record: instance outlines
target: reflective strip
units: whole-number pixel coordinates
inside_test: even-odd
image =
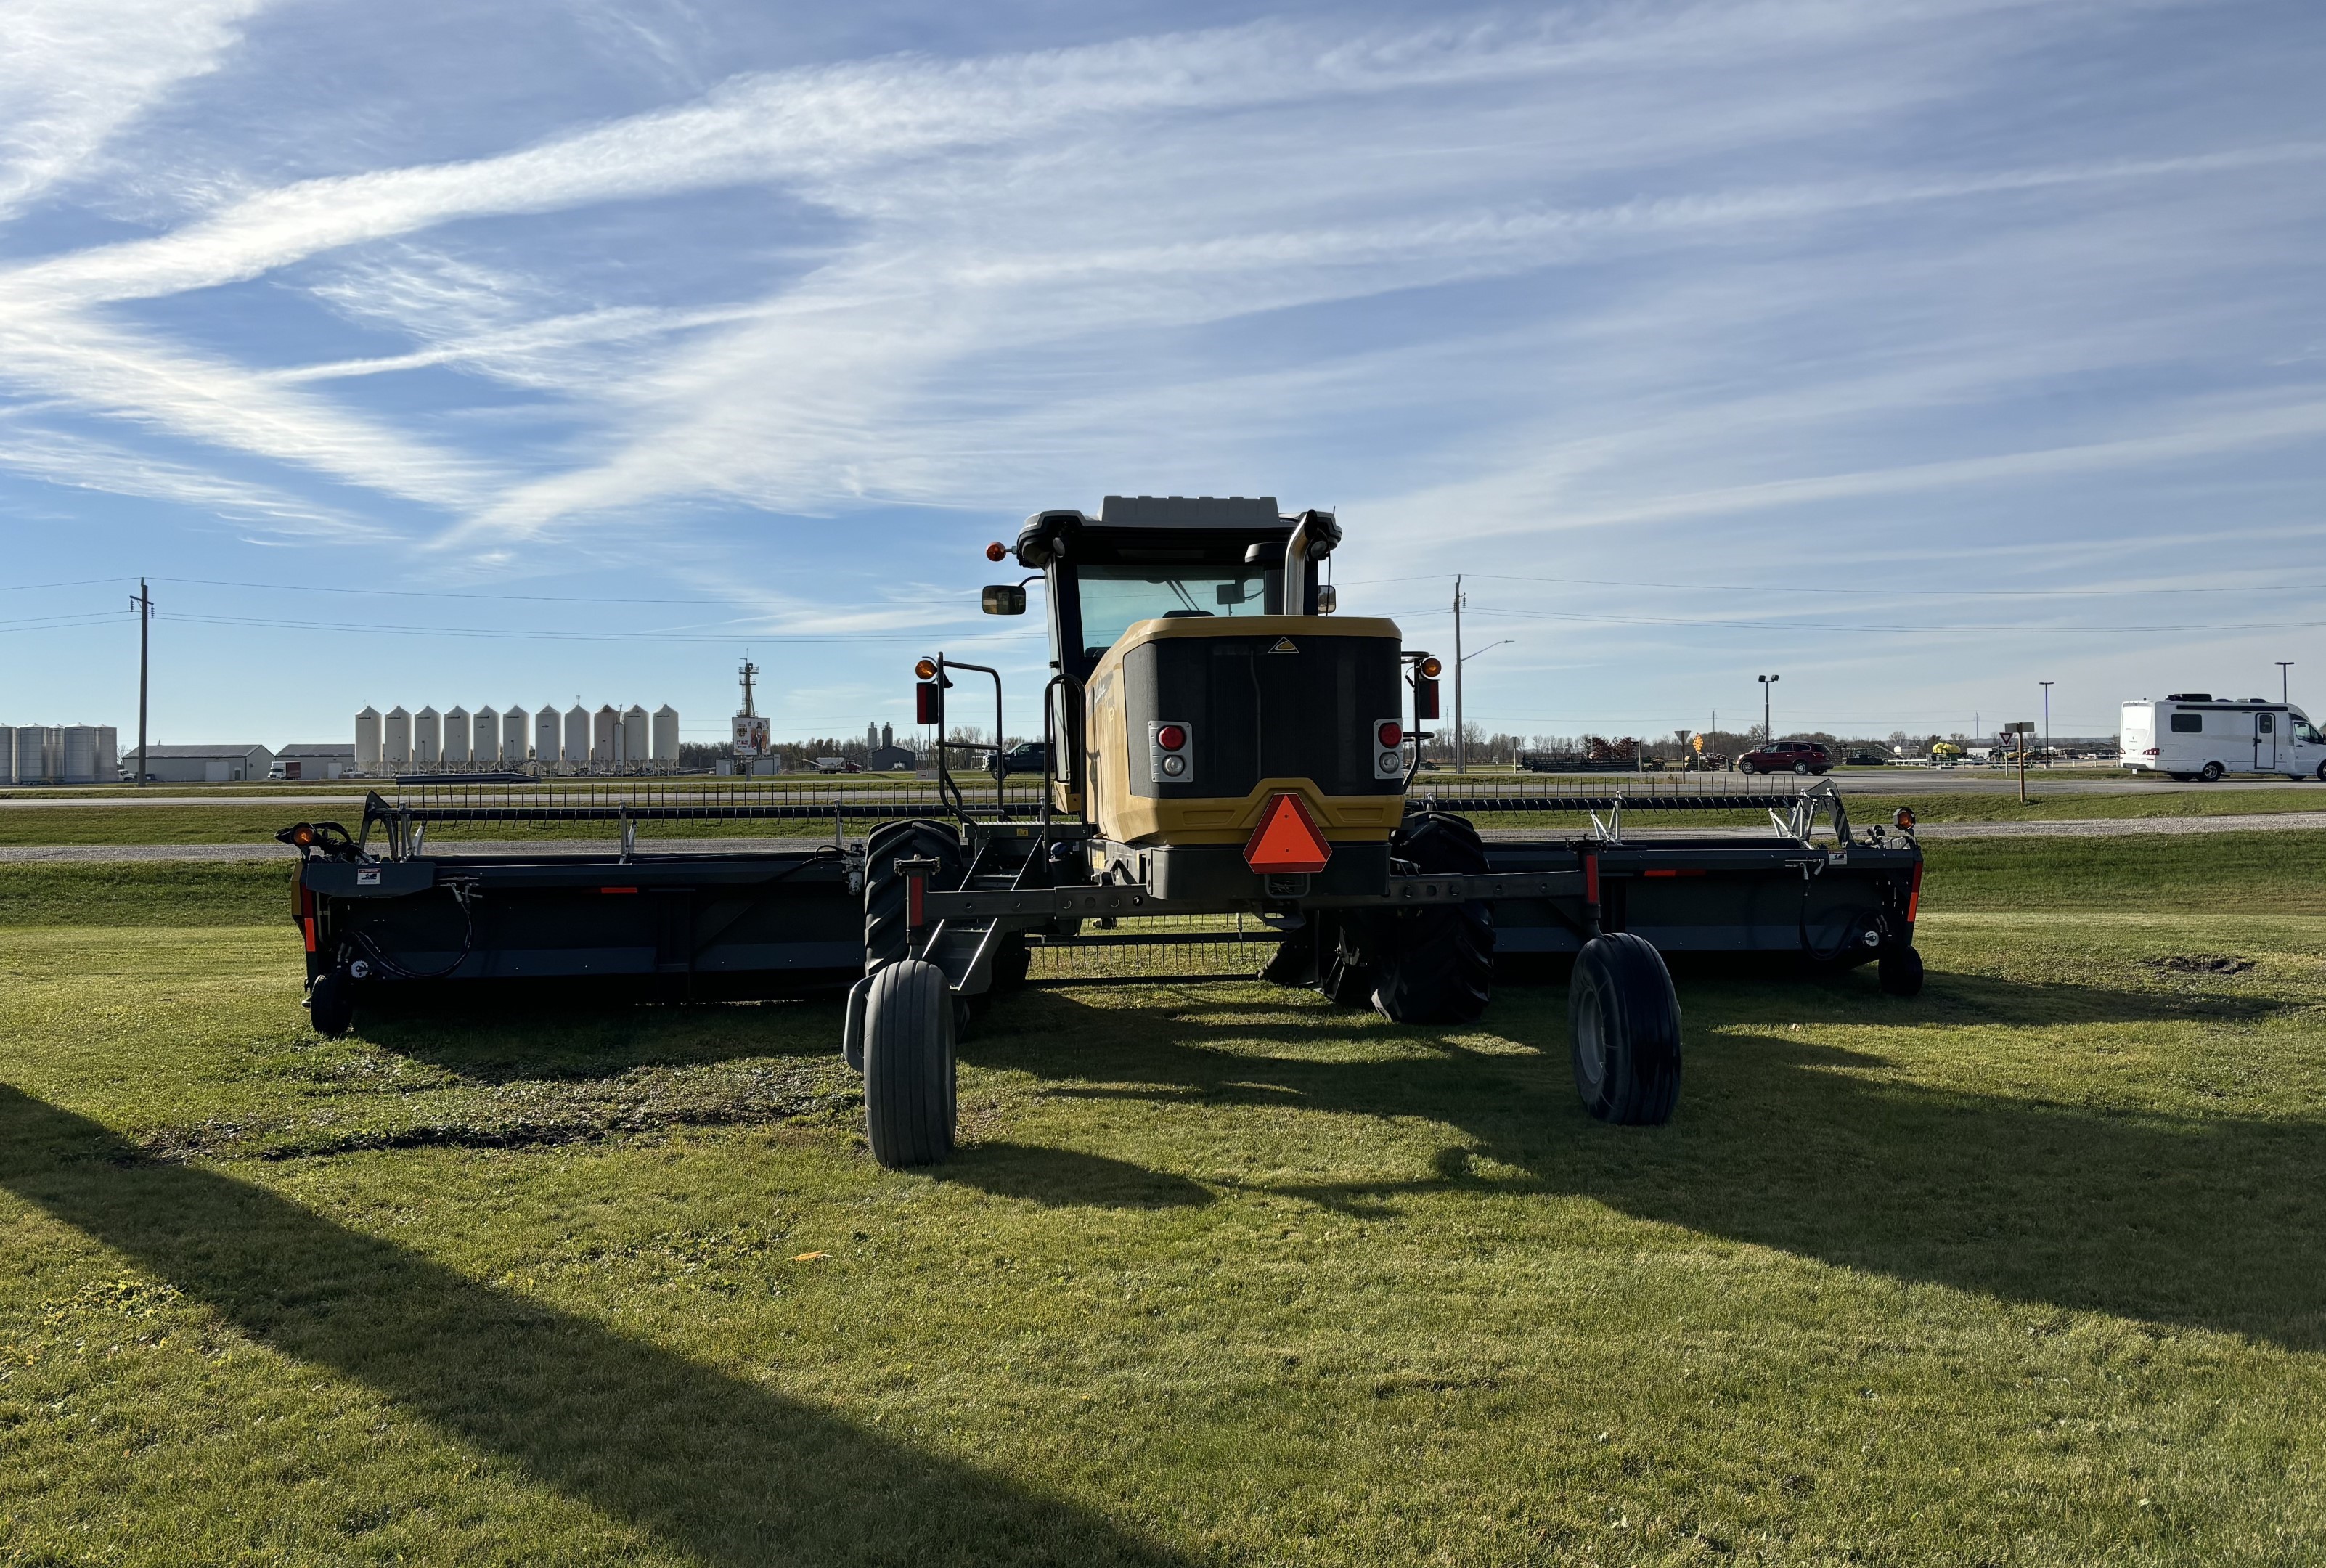
[[[302,917],[302,923],[305,951],[312,955],[317,951],[317,933],[315,918],[311,914]]]
[[[1919,862],[1914,867],[1906,918],[1907,924],[1915,923],[1918,914],[1920,892],[1923,875],[1923,865]]]

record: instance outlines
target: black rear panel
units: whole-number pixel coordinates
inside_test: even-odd
[[[1303,632],[1290,636],[1170,637],[1130,649],[1123,661],[1130,784],[1133,795],[1168,799],[1242,797],[1264,777],[1310,778],[1326,795],[1397,794],[1403,781],[1374,777],[1372,725],[1401,713],[1397,639]],[[1158,784],[1149,777],[1146,737],[1153,720],[1186,722],[1195,728],[1195,782]]]

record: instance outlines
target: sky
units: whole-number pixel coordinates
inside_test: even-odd
[[[1955,732],[2043,716],[2059,734],[2113,734],[2122,700],[2182,690],[2276,695],[2326,707],[2326,6],[2220,0],[1756,0],[1528,5],[901,3],[0,0],[0,723],[136,723],[136,580],[154,593],[152,736],[156,742],[345,740],[357,708],[672,703],[690,740],[722,739],[747,654],[779,738],[907,726],[913,659],[938,648],[1006,669],[1013,729],[1037,726],[1041,621],[981,617],[983,547],[1032,512],[1127,494],[1263,495],[1339,513],[1342,611],[1395,617],[1410,645],[1450,654],[1460,573],[1469,718],[1491,731],[1653,734],[1755,721],[1772,673],[1777,730]]]

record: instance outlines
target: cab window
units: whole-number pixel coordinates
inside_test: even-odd
[[[2326,738],[2322,738],[2318,730],[2306,721],[2297,719],[2293,721],[2294,737],[2300,743],[2311,745],[2326,745]]]
[[[1177,573],[1152,566],[1083,566],[1077,576],[1084,644],[1093,655],[1112,645],[1131,623],[1156,618],[1249,617],[1264,614],[1267,581],[1264,568],[1232,566],[1196,566]]]

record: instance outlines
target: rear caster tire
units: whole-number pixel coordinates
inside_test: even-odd
[[[1877,973],[1879,988],[1884,993],[1903,997],[1912,997],[1920,995],[1924,984],[1924,966],[1918,951],[1911,947],[1891,949],[1883,953],[1878,961]]]
[[[1371,997],[1377,1011],[1394,1023],[1422,1025],[1468,1024],[1481,1016],[1491,998],[1494,939],[1489,906],[1481,900],[1463,904],[1395,911],[1372,923],[1370,948],[1376,976]],[[1395,837],[1391,860],[1410,868],[1409,874],[1482,875],[1489,869],[1479,834],[1465,819],[1430,812],[1410,821]],[[1352,986],[1359,977],[1354,966],[1342,983]]]
[[[352,1028],[355,1012],[355,999],[352,980],[343,970],[333,970],[317,978],[311,986],[307,1004],[312,1024],[318,1033],[328,1037],[342,1037]]]
[[[1681,1061],[1680,1009],[1669,971],[1655,947],[1634,933],[1609,933],[1591,940],[1578,954],[1570,984],[1568,1004],[1574,1072],[1578,1093],[1586,1109],[1598,1119],[1619,1125],[1660,1125],[1670,1119],[1679,1097]]]
[[[865,972],[869,975],[906,957],[909,950],[908,879],[894,869],[898,858],[935,858],[941,867],[928,885],[944,890],[957,886],[963,877],[962,853],[957,834],[946,824],[923,820],[881,825],[868,839],[865,863]]]
[[[2218,782],[2223,777],[2225,770],[2219,762],[2208,762],[2199,772],[2198,776],[2200,781],[2210,784]]]
[[[954,1148],[956,1113],[955,1083],[956,1009],[942,970],[923,960],[905,959],[883,967],[869,980],[863,1025],[864,1092],[868,1138],[877,1162],[891,1170],[924,1166],[942,1162]]]

